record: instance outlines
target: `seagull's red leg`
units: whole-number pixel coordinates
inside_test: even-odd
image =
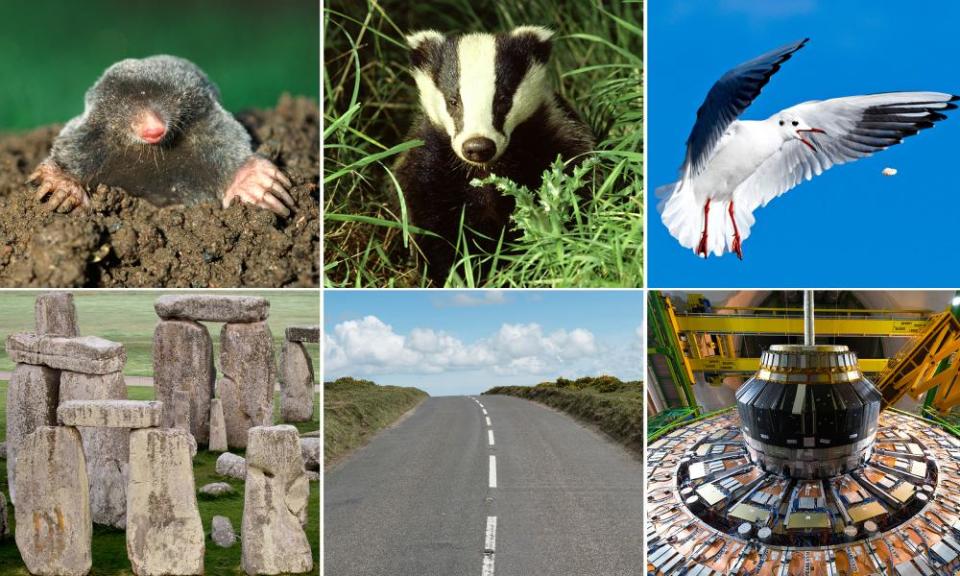
[[[739,259],[742,260],[743,258],[741,243],[741,239],[739,233],[734,214],[734,204],[731,199],[728,211],[734,230],[734,236],[731,247],[731,250],[736,253]]]
[[[704,207],[704,221],[702,235],[697,250],[697,255],[706,258],[708,255],[707,249],[708,227],[708,218],[710,203],[710,199],[707,200]]]

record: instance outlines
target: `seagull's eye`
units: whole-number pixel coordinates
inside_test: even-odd
[[[780,120],[779,123],[780,126],[782,126],[786,123],[782,120]]]
[[[794,127],[798,126],[799,122],[795,120],[791,122]]]

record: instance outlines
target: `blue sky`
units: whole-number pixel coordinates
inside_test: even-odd
[[[782,67],[742,118],[761,119],[802,101],[897,90],[928,90],[960,94],[960,66],[955,58],[956,26],[960,19],[960,2],[929,2],[790,0],[769,1],[735,0],[704,2],[689,0],[659,0],[648,3],[648,175],[649,191],[648,270],[650,287],[950,287],[956,284],[958,198],[960,188],[960,110],[954,111],[945,121],[874,157],[835,167],[754,212],[756,223],[743,246],[744,262],[729,254],[704,261],[674,241],[660,220],[652,190],[676,179],[696,112],[711,85],[730,67],[787,43],[809,36],[811,42]],[[885,166],[899,170],[894,178],[880,175]]]
[[[325,354],[323,368],[325,381],[344,376],[365,377],[381,384],[415,386],[435,395],[477,394],[495,385],[531,385],[562,376],[569,378],[607,373],[625,380],[641,379],[643,353],[640,342],[643,308],[642,291],[569,290],[515,291],[421,291],[353,291],[335,290],[324,293]]]

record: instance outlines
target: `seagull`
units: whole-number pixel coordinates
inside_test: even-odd
[[[810,39],[804,39],[771,51],[731,69],[714,84],[697,112],[697,119],[686,143],[686,157],[680,169],[678,181],[658,188],[655,193],[660,200],[658,210],[665,225],[680,244],[705,258],[711,253],[721,257],[726,250],[743,259],[742,243],[749,236],[754,210],[835,165],[858,160],[894,145],[945,118],[943,111],[955,109],[958,96],[939,92],[893,92],[804,102],[778,112],[764,120],[738,120],[781,66]]]

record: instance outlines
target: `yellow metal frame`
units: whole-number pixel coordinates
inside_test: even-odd
[[[692,371],[697,372],[724,372],[755,373],[759,368],[760,358],[733,358],[717,356],[702,358],[686,359]],[[888,363],[888,359],[860,359],[858,361],[861,372],[875,374],[884,370]]]
[[[675,319],[679,332],[691,332],[715,334],[745,334],[749,335],[772,334],[803,334],[803,317],[721,315],[700,315],[678,314]],[[820,317],[815,319],[815,333],[843,336],[910,337],[922,333],[928,323],[928,319],[862,318],[828,318]]]

